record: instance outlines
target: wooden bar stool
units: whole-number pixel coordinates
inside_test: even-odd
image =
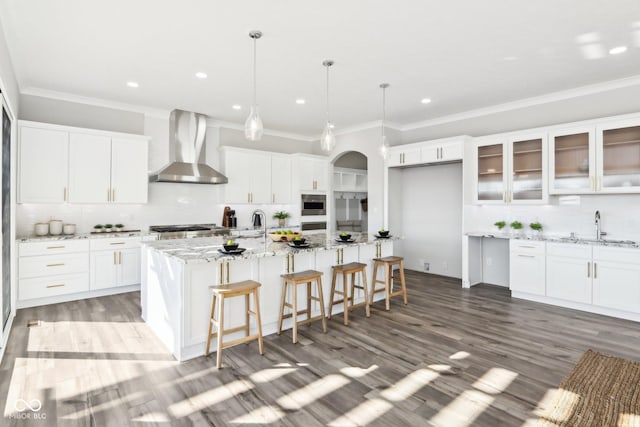
[[[367,265],[363,263],[354,262],[346,264],[332,266],[333,273],[331,289],[330,302],[328,318],[331,319],[333,306],[337,304],[343,303],[344,307],[344,325],[349,325],[348,312],[365,305],[366,316],[370,318],[370,312],[368,291],[366,275],[366,269]],[[355,288],[364,290],[364,301],[355,305]],[[342,284],[343,286],[342,291],[335,290],[338,274],[342,274]],[[355,285],[357,272],[362,274],[362,285]],[[342,295],[342,299],[334,300],[334,294]],[[348,280],[351,276],[350,297],[349,292]]]
[[[282,334],[283,319],[293,317],[293,343],[297,343],[297,330],[299,325],[310,323],[317,320],[322,320],[323,333],[327,331],[326,324],[325,310],[321,279],[323,273],[315,270],[308,270],[300,272],[281,275],[283,283],[278,331],[278,335]],[[305,309],[298,310],[297,299],[297,288],[299,284],[306,284],[307,290],[307,305]],[[311,317],[311,301],[317,301],[320,305],[321,315],[313,317]],[[288,285],[292,285],[292,303],[286,302]],[[312,296],[312,282],[316,283],[318,297]],[[306,315],[306,319],[298,322],[298,315]],[[285,307],[291,309],[291,313],[284,315]]]
[[[393,256],[389,256],[381,258],[374,258],[372,288],[370,304],[373,304],[373,299],[375,294],[381,292],[385,292],[386,311],[390,310],[390,298],[395,296],[402,295],[404,299],[404,305],[408,304],[404,271],[403,257]],[[399,266],[400,279],[401,283],[401,290],[392,293],[393,281],[393,268],[396,264]],[[376,279],[379,266],[384,268],[384,280],[378,280]],[[375,289],[378,282],[384,284],[384,288]]]
[[[205,356],[209,354],[211,340],[217,336],[217,352],[216,367],[221,369],[221,364],[222,349],[238,344],[258,339],[259,350],[260,354],[264,355],[264,349],[262,333],[258,288],[262,285],[258,282],[250,280],[243,281],[219,286],[210,286],[212,293],[209,328],[207,342],[205,352]],[[225,299],[245,295],[245,325],[228,329],[224,329],[224,305]],[[245,331],[245,337],[232,340],[227,342],[223,342],[223,336],[240,331]],[[257,327],[257,333],[250,336],[250,315],[254,316]],[[254,303],[254,312],[250,308],[250,295],[253,295]],[[216,304],[218,315],[217,319],[215,318]],[[217,331],[212,333],[214,325]]]

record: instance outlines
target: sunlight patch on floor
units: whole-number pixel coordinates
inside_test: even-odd
[[[348,384],[350,380],[341,375],[334,374],[330,374],[303,387],[277,399],[277,403],[282,407],[289,410],[297,410],[314,401]]]
[[[450,359],[455,360],[459,360],[464,359],[470,356],[471,355],[467,352],[463,351],[458,351],[460,352],[455,353],[449,357]]]
[[[438,364],[431,364],[433,365],[428,365],[428,368],[434,371],[439,372],[446,372],[452,369],[450,365]]]
[[[255,409],[247,414],[237,417],[230,422],[233,424],[268,424],[273,423],[284,417],[285,413],[277,407],[269,405],[267,405]]]
[[[498,394],[504,391],[518,375],[516,372],[500,368],[492,368],[487,372],[472,385],[475,388],[489,394]]]
[[[378,419],[388,411],[393,408],[393,404],[381,399],[374,398],[363,402],[354,408],[335,420],[330,422],[327,426],[334,427],[354,427],[366,425]]]
[[[463,392],[451,402],[443,408],[430,420],[433,425],[439,427],[449,427],[453,426],[460,427],[466,427],[472,425],[474,421],[485,409],[491,405],[495,398],[479,391],[473,390],[467,390]]]
[[[358,378],[363,377],[377,369],[378,369],[378,365],[372,365],[368,368],[350,367],[345,367],[340,369],[340,372],[344,375],[353,378]]]
[[[560,423],[570,418],[574,411],[577,404],[579,403],[580,395],[563,389],[549,389],[545,394],[538,404],[537,408],[533,412],[537,415],[546,419],[552,422]]]
[[[170,414],[177,418],[185,417],[193,413],[232,398],[255,387],[251,382],[243,380],[237,380],[229,383],[221,385],[215,388],[170,405],[168,408]]]
[[[150,413],[146,414],[136,417],[132,419],[133,422],[146,423],[170,423],[171,421],[169,417],[165,413],[155,412]]]
[[[295,368],[267,368],[254,373],[248,377],[255,383],[267,383],[277,379],[285,375],[298,370]]]
[[[392,401],[400,401],[406,399],[424,386],[438,377],[438,373],[428,369],[420,369],[413,372],[403,378],[390,387],[381,392],[380,395],[386,399]]]
[[[640,427],[640,414],[632,414],[624,413],[619,415],[617,423],[617,427]]]

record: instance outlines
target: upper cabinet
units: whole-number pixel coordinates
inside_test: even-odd
[[[292,200],[292,175],[291,160],[290,156],[282,154],[272,154],[271,159],[271,191],[272,197],[271,202],[275,204],[289,204]]]
[[[464,144],[468,137],[464,136],[442,139],[415,143],[391,147],[387,159],[387,167],[399,167],[434,164],[458,161],[462,161]]]
[[[387,164],[390,167],[415,165],[421,163],[421,148],[414,146],[409,147],[405,146],[396,146],[390,148],[388,153]]]
[[[573,194],[588,193],[595,190],[596,165],[595,132],[594,127],[579,127],[549,132],[549,194]]]
[[[294,182],[296,182],[295,188],[299,189],[300,192],[311,191],[326,192],[328,188],[328,171],[329,169],[327,157],[302,154],[297,154],[292,156],[293,163],[292,167]]]
[[[488,139],[476,143],[476,153],[477,164],[476,187],[477,202],[483,204],[500,204],[509,203],[518,204],[543,203],[547,201],[546,180],[546,134],[524,134],[498,139]]]
[[[636,119],[632,121],[622,121],[603,124],[596,127],[596,162],[598,174],[596,178],[597,186],[597,191],[615,193],[640,192],[640,120]]]
[[[27,122],[21,122],[20,127],[18,202],[23,203],[147,203],[148,169],[148,138],[142,136],[118,134],[101,131]]]
[[[333,188],[335,191],[352,192],[367,192],[367,170],[334,167],[333,172]]]

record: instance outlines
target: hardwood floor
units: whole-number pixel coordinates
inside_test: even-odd
[[[520,426],[537,417],[533,411],[549,390],[557,386],[587,348],[635,360],[640,346],[640,329],[637,323],[519,300],[511,299],[507,289],[484,285],[467,290],[461,289],[459,280],[407,271],[409,305],[404,306],[400,298],[393,298],[390,312],[384,312],[384,303],[376,303],[368,320],[363,309],[353,311],[347,328],[338,315],[328,323],[328,333],[323,335],[319,322],[299,329],[299,344],[291,344],[291,332],[265,337],[265,356],[259,356],[255,342],[223,350],[223,370],[215,370],[215,354],[177,364],[140,319],[139,293],[132,293],[28,309],[18,311],[0,373],[0,397],[5,402],[0,426],[115,426],[142,425],[207,426],[258,424],[293,426],[341,426],[362,425],[385,426]],[[40,412],[16,412],[17,399],[42,401]],[[29,320],[41,320],[40,326],[26,327]]]

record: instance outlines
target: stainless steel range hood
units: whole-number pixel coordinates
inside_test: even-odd
[[[206,184],[223,184],[228,182],[228,178],[206,164],[205,146],[206,128],[206,115],[176,109],[171,112],[170,119],[170,163],[149,177],[149,182],[164,182]]]

